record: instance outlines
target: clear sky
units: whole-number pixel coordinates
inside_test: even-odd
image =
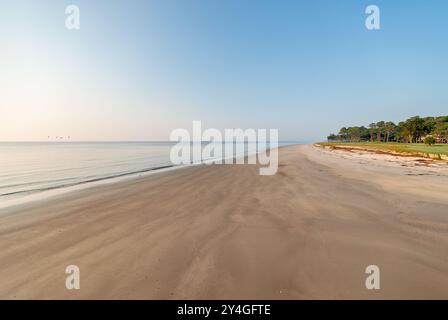
[[[385,1],[327,0],[288,1],[246,0],[206,0],[108,1],[0,0],[0,140],[47,140],[47,136],[71,136],[73,140],[168,140],[170,132],[176,128],[191,128],[192,120],[202,120],[204,127],[225,128],[278,128],[281,140],[320,140],[345,125],[360,125],[382,120],[398,121],[417,114],[422,116],[448,114],[448,0]],[[381,30],[370,31],[365,28],[365,9],[370,3],[379,6],[381,15]],[[65,7],[69,4],[79,5],[81,13],[81,30],[65,29]]]

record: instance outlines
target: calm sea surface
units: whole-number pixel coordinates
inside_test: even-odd
[[[84,185],[95,182],[142,173],[173,167],[169,157],[171,148],[176,143],[168,142],[0,142],[0,207],[5,206],[12,198],[16,204],[18,199],[28,197],[33,194],[40,194],[46,191]],[[255,144],[246,144],[245,154],[255,153],[256,149]],[[284,145],[289,143],[278,143]]]

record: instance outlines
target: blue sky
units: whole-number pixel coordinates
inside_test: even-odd
[[[448,1],[390,1],[320,0],[298,1],[237,0],[81,1],[1,1],[0,22],[1,51],[0,56],[0,84],[4,91],[0,96],[0,140],[45,140],[48,135],[70,135],[76,140],[167,140],[171,131],[177,127],[190,128],[193,120],[201,120],[204,127],[225,128],[278,128],[281,140],[321,140],[342,126],[367,124],[381,120],[398,121],[417,114],[422,116],[448,114],[448,62]],[[79,5],[81,13],[81,29],[77,31],[65,29],[65,7],[69,4]],[[381,30],[370,31],[365,28],[365,8],[370,4],[378,5],[381,11]]]

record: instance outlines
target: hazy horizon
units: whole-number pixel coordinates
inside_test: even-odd
[[[128,3],[124,1],[18,1],[2,3],[0,14],[0,33],[4,50],[0,50],[0,85],[3,89],[0,99],[0,141],[47,141],[49,136],[70,136],[72,141],[167,141],[173,128],[191,129],[193,120],[201,120],[205,128],[278,128],[281,141],[319,141],[342,126],[363,125],[382,120],[398,122],[414,115],[429,116],[444,115],[447,105],[446,84],[448,45],[446,39],[448,2],[439,0],[411,3],[404,1],[338,1],[284,1],[279,4],[272,1],[151,1]],[[65,25],[65,7],[71,3],[80,7],[81,30],[66,30]],[[376,4],[381,9],[381,29],[372,31],[365,28],[365,7]]]

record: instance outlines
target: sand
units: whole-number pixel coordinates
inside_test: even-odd
[[[448,167],[443,164],[426,164],[381,156],[323,150],[310,145],[280,148],[280,168],[275,176],[260,176],[256,165],[210,165],[198,166],[86,189],[25,205],[2,210],[0,214],[0,299],[252,299],[431,299],[448,299]],[[81,273],[81,290],[67,290],[65,268],[73,264],[79,266]],[[380,290],[367,290],[365,286],[365,268],[373,264],[380,268]]]

